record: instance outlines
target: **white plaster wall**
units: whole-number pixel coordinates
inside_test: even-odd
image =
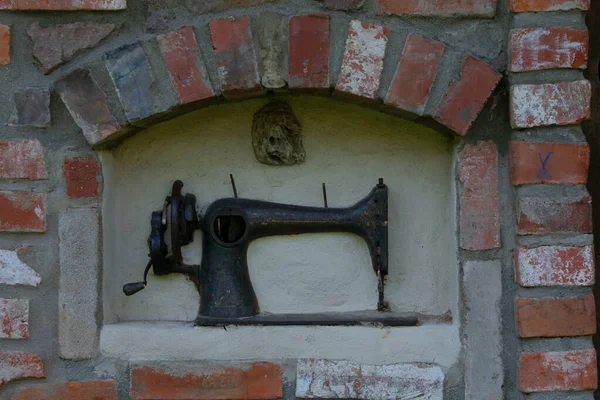
[[[304,128],[307,157],[304,165],[291,167],[262,166],[254,157],[250,139],[252,116],[267,100],[256,100],[207,108],[150,128],[128,140],[117,149],[102,154],[105,184],[104,225],[104,306],[105,322],[141,320],[193,320],[197,313],[199,298],[194,285],[181,275],[158,277],[150,275],[148,288],[132,297],[123,296],[123,283],[141,280],[147,257],[146,243],[151,212],[160,208],[175,178],[185,182],[184,192],[194,192],[202,209],[217,198],[233,196],[228,173],[234,174],[240,196],[301,205],[322,206],[321,182],[327,182],[329,207],[352,205],[368,193],[382,176],[389,187],[390,271],[385,294],[393,310],[440,314],[450,311],[456,316],[457,292],[457,270],[454,213],[452,141],[437,132],[403,119],[323,98],[299,97],[287,99]],[[313,234],[262,239],[250,245],[248,258],[251,277],[262,312],[350,311],[376,308],[376,278],[371,268],[366,244],[358,237],[348,234]],[[183,252],[187,263],[199,263],[201,256],[201,233],[197,230],[195,242]]]

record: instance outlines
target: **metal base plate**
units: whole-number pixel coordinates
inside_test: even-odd
[[[208,317],[199,315],[195,322],[195,326],[215,326],[238,325],[283,326],[298,326],[302,325],[319,326],[345,326],[374,324],[386,326],[414,326],[418,324],[418,319],[416,314],[403,314],[384,312],[374,311],[366,311],[346,313],[321,313],[299,314],[269,314],[238,318],[230,318]]]

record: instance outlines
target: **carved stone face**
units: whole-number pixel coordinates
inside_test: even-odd
[[[283,102],[271,102],[255,113],[253,120],[252,131],[252,142],[255,154],[259,162],[269,165],[291,165],[300,164],[304,162],[306,155],[303,145],[302,127],[288,104]]]

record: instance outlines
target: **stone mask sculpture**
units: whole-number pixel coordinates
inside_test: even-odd
[[[252,143],[256,157],[260,163],[270,165],[291,165],[300,164],[305,161],[306,154],[303,144],[302,128],[291,108],[286,102],[271,102],[255,113],[253,120],[252,131]]]

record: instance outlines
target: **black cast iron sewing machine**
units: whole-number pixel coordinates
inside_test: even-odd
[[[123,290],[127,297],[136,293],[147,286],[147,274],[152,266],[155,275],[178,273],[188,274],[197,285],[200,295],[200,310],[195,322],[200,326],[244,325],[351,325],[374,323],[390,326],[412,326],[418,323],[417,316],[410,314],[395,314],[388,312],[384,296],[385,278],[388,273],[388,189],[381,178],[368,196],[349,208],[328,208],[325,185],[323,189],[325,207],[309,207],[274,203],[256,200],[238,198],[235,183],[231,177],[235,197],[217,200],[210,205],[202,218],[198,218],[195,195],[182,193],[183,182],[177,180],[173,185],[171,195],[167,197],[162,210],[153,212],[151,219],[151,231],[148,241],[150,259],[144,273],[144,281],[124,285]],[[261,237],[324,232],[346,232],[353,233],[363,238],[368,246],[374,271],[377,276],[377,310],[343,313],[281,314],[260,314],[259,305],[249,275],[247,261],[247,250],[252,241]],[[201,265],[185,265],[180,248],[193,241],[193,231],[200,228],[203,233],[203,251]],[[170,224],[171,253],[164,237]]]

